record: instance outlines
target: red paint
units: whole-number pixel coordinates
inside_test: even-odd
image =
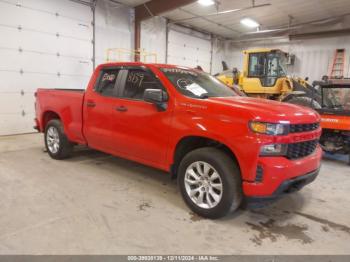
[[[94,73],[85,93],[42,89],[38,89],[36,107],[37,120],[40,131],[44,131],[44,116],[47,111],[55,112],[63,122],[66,134],[70,140],[80,144],[85,144],[96,149],[168,171],[173,163],[174,155],[176,146],[181,139],[188,136],[199,136],[209,138],[225,144],[237,158],[241,171],[244,193],[248,196],[269,196],[284,180],[294,177],[303,175],[318,168],[320,164],[321,154],[320,148],[312,155],[293,161],[283,157],[259,157],[260,147],[265,144],[278,143],[292,143],[310,140],[318,139],[322,130],[278,136],[261,135],[251,132],[248,126],[249,121],[256,120],[274,123],[285,121],[295,124],[320,122],[320,116],[312,110],[303,107],[267,100],[242,97],[195,99],[184,96],[178,92],[158,68],[175,66],[137,63],[114,63],[99,66]],[[160,113],[153,104],[142,101],[129,100],[120,98],[104,97],[92,90],[101,68],[120,65],[145,66],[151,69],[158,77],[169,94],[168,109]],[[255,183],[256,170],[258,163],[264,167],[264,180],[260,183]],[[121,106],[128,107],[128,112],[119,112],[114,109]],[[95,103],[96,107],[88,107],[87,103]]]

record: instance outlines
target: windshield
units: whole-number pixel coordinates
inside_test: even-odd
[[[206,73],[188,69],[174,68],[161,68],[160,70],[162,71],[179,92],[186,96],[194,98],[199,98],[203,99],[211,97],[224,97],[235,96],[237,95],[234,91],[214,77]]]
[[[260,78],[263,86],[273,86],[278,78],[286,76],[286,55],[282,52],[271,52],[269,53],[253,53],[249,54],[249,61],[248,76],[253,77]]]
[[[336,87],[333,86],[329,87],[324,87],[322,88],[323,106],[325,108],[333,109],[350,110],[350,86],[338,86]]]

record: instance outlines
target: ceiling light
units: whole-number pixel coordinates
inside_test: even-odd
[[[259,23],[258,23],[254,20],[250,18],[244,18],[240,20],[240,23],[246,26],[251,28],[255,28],[259,27]]]
[[[215,4],[215,1],[213,0],[198,0],[197,2],[202,5],[205,6],[210,6]]]

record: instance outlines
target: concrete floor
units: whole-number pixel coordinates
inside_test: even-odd
[[[38,134],[0,137],[0,254],[172,254],[350,254],[350,167],[343,162],[332,160],[325,160],[319,178],[300,192],[293,194],[266,208],[255,210],[242,210],[223,219],[212,221],[201,218],[191,213],[182,200],[177,189],[176,182],[170,180],[167,174],[132,162],[102,154],[91,150],[81,149],[71,159],[63,161],[51,160],[43,150],[42,136]]]

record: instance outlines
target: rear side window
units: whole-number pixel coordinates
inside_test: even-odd
[[[146,71],[142,69],[129,69],[125,84],[124,91],[121,97],[138,100],[143,100],[144,91],[147,89],[163,89],[162,86],[159,81],[154,75],[154,74],[148,71]]]
[[[120,69],[106,69],[101,72],[100,76],[99,83],[95,89],[97,92],[105,96],[117,96],[117,92],[116,83]]]

